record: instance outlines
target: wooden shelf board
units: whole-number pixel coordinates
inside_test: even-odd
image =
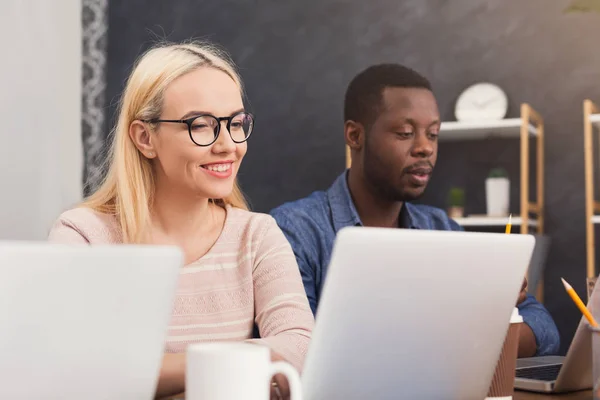
[[[468,140],[478,140],[486,138],[519,138],[522,120],[519,118],[512,118],[495,121],[467,121],[469,122],[454,121],[442,122],[440,132],[439,141]],[[537,136],[537,130],[535,126],[530,123],[529,130],[530,136]]]
[[[600,114],[592,114],[590,117],[590,121],[591,121],[593,126],[600,130]]]
[[[454,219],[458,224],[465,227],[480,226],[504,226],[508,223],[509,217],[497,217],[475,216],[473,217],[469,217]],[[514,226],[520,226],[522,223],[522,219],[513,215],[511,224]],[[537,227],[537,220],[533,219],[529,219],[528,224],[531,227]]]

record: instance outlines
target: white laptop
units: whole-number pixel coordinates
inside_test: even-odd
[[[565,357],[557,356],[547,356],[518,359],[517,364],[515,387],[520,389],[538,392],[555,393],[591,389],[593,385],[592,370],[592,352],[591,337],[586,318],[582,317]],[[600,307],[600,285],[596,285],[591,295],[588,307]],[[574,306],[572,312],[578,312]]]
[[[341,230],[337,236],[316,319],[316,324],[303,373],[304,400],[329,399],[429,399],[449,399],[480,400],[486,397],[507,330],[534,247],[534,239],[531,235],[433,231],[353,227]]]
[[[121,246],[66,246],[43,243],[0,242],[0,399],[83,399],[90,400],[139,399],[148,400],[153,398],[160,366],[180,268],[183,264],[183,257],[179,249],[167,247]]]

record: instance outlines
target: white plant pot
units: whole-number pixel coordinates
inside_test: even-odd
[[[487,215],[491,217],[503,217],[508,216],[509,210],[510,188],[510,182],[508,178],[501,177],[499,178],[486,178],[486,195]]]

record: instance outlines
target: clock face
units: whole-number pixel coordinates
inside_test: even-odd
[[[455,109],[455,116],[458,121],[481,121],[498,120],[503,119],[506,115],[508,107],[508,100],[506,94],[496,85],[489,83],[480,83],[467,88],[458,98]]]

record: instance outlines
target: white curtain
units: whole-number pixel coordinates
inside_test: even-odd
[[[0,5],[0,34],[3,39],[0,60],[0,239],[44,240],[52,223],[62,211],[76,204],[82,198],[81,87],[82,77],[81,46],[81,0],[1,0]]]

